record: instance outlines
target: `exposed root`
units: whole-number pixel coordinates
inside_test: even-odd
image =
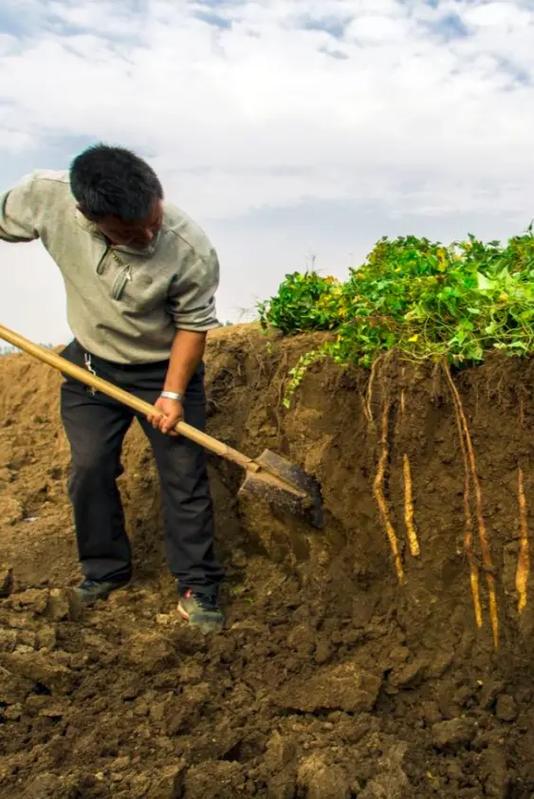
[[[476,565],[471,569],[470,576],[470,583],[473,600],[476,623],[478,628],[481,628],[483,623],[480,597],[479,571]]]
[[[486,527],[482,511],[482,494],[476,466],[476,460],[468,425],[460,396],[449,370],[448,366],[444,366],[445,372],[453,398],[459,423],[474,491],[476,514],[483,567],[485,571],[489,597],[489,610],[495,650],[499,644],[499,623],[494,570]]]
[[[524,478],[522,469],[519,466],[518,473],[518,494],[519,516],[520,542],[515,584],[518,595],[518,611],[520,615],[527,605],[528,593],[528,582],[530,567],[529,542],[527,515],[527,506],[524,488]]]
[[[388,446],[388,436],[390,403],[386,399],[384,403],[382,417],[382,426],[380,440],[380,456],[377,471],[373,485],[373,492],[378,505],[381,517],[391,549],[395,569],[399,583],[403,583],[404,579],[404,572],[399,547],[398,539],[392,523],[389,510],[384,493],[384,478],[389,455]]]
[[[462,428],[461,418],[455,401],[454,406],[464,466],[464,490],[463,494],[464,504],[464,520],[465,524],[464,535],[464,549],[468,561],[470,572],[470,583],[475,619],[478,628],[482,627],[483,622],[481,602],[480,597],[479,570],[477,562],[473,552],[473,522],[470,504],[470,475],[469,466]]]
[[[401,386],[400,395],[400,420],[402,421],[405,415],[406,405],[405,398],[406,400],[404,387],[405,385],[406,367],[404,364],[401,369],[401,373],[400,382]]]
[[[399,398],[399,407],[398,412],[395,419],[395,428],[394,433],[395,439],[401,435],[403,423],[405,418],[405,411],[406,407],[405,396],[405,390],[401,388]]]
[[[403,459],[404,495],[405,522],[410,552],[413,557],[420,557],[420,548],[416,529],[414,521],[414,514],[413,491],[410,462],[407,454],[404,454]]]
[[[365,413],[368,423],[372,426],[374,426],[374,420],[372,406],[374,382],[379,363],[381,359],[379,357],[372,362],[367,389],[367,395],[366,402],[364,406]]]
[[[259,356],[257,351],[250,343],[250,337],[248,340],[248,349],[256,363],[256,368],[254,372],[256,379],[253,388],[263,385],[271,383],[272,375],[268,373],[266,365],[266,359]]]
[[[479,571],[478,566],[473,551],[473,523],[470,502],[470,473],[469,464],[465,442],[461,416],[455,394],[452,392],[453,402],[464,466],[464,490],[463,494],[464,502],[464,519],[465,523],[464,536],[464,549],[468,561],[470,572],[470,583],[475,619],[478,628],[481,628],[483,623],[482,610],[480,598]],[[444,368],[448,381],[452,380],[448,368]]]
[[[496,651],[499,647],[499,617],[496,590],[496,583],[494,575],[486,572],[486,579],[488,587],[490,620],[492,628],[494,647]]]

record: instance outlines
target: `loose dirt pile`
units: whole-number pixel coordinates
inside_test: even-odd
[[[402,799],[410,797],[529,799],[534,795],[533,617],[530,596],[528,517],[533,495],[532,451],[534,377],[530,361],[496,359],[453,376],[453,385],[444,371],[383,360],[372,372],[343,372],[325,362],[311,369],[289,412],[281,407],[287,370],[317,340],[309,336],[286,340],[265,337],[252,325],[216,331],[211,337],[207,364],[211,433],[253,455],[268,446],[302,465],[321,482],[328,522],[320,533],[259,505],[241,505],[234,498],[242,476],[232,465],[211,460],[219,545],[228,573],[223,599],[228,620],[226,632],[208,639],[182,625],[175,614],[174,586],[163,563],[156,473],[142,434],[135,427],[128,435],[121,485],[136,556],[136,583],[93,610],[80,611],[64,588],[78,579],[71,518],[64,487],[68,469],[68,450],[58,418],[58,375],[22,355],[0,358],[0,593],[0,797],[28,799],[177,799],[253,796],[275,799]]]

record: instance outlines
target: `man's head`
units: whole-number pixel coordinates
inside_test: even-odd
[[[163,212],[163,191],[158,177],[149,165],[127,149],[99,144],[86,150],[75,158],[70,169],[71,189],[81,212],[98,227],[103,234],[114,244],[131,246],[138,249],[144,249],[149,245],[161,227]]]

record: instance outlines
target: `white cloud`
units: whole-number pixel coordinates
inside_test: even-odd
[[[400,42],[408,32],[405,20],[396,18],[397,16],[374,15],[361,15],[354,18],[348,27],[347,32],[348,37],[361,44],[374,43],[387,46],[394,42]]]
[[[24,30],[8,30],[0,36],[0,146],[3,150],[46,149],[49,143],[69,137],[124,143],[146,155],[161,173],[168,195],[195,217],[230,219],[258,209],[327,201],[374,202],[386,212],[440,215],[462,211],[469,229],[469,215],[494,210],[528,219],[532,197],[532,142],[534,138],[534,9],[530,0],[503,2],[476,0],[440,0],[435,4],[414,0],[247,0],[243,2],[202,3],[191,0],[130,0],[121,4],[105,0],[5,0],[8,12],[24,6]]]
[[[17,39],[13,36],[6,33],[0,33],[0,56],[4,55],[14,50],[17,46]]]
[[[173,187],[178,185],[195,206],[208,202],[212,214],[244,211],[257,203],[284,204],[305,196],[330,197],[337,181],[338,196],[357,195],[377,177],[387,175],[388,190],[397,198],[414,171],[429,170],[435,194],[449,193],[451,176],[471,171],[474,184],[488,173],[487,158],[498,180],[503,146],[515,150],[515,164],[506,164],[518,178],[528,156],[534,121],[530,89],[518,81],[531,75],[534,64],[531,41],[534,12],[514,3],[488,3],[445,0],[434,8],[425,3],[377,2],[252,2],[204,7],[204,11],[226,17],[232,27],[225,29],[196,18],[200,4],[160,0],[139,5],[137,14],[129,4],[86,2],[46,4],[50,26],[60,20],[69,27],[26,36],[21,50],[1,56],[0,97],[11,104],[9,124],[21,136],[87,135],[126,143],[154,154]],[[347,59],[333,59],[323,50],[330,33],[299,27],[299,15],[339,22],[346,27],[336,43]],[[472,30],[471,36],[447,42],[429,36],[427,23],[437,25],[452,12]],[[270,176],[259,170],[284,164],[309,167],[308,177],[288,178],[279,170]],[[182,168],[210,166],[209,193],[207,183]],[[507,37],[489,27],[506,10]],[[454,192],[438,201],[444,206],[455,204]]]
[[[8,128],[0,129],[0,149],[7,152],[16,153],[20,153],[29,149],[34,149],[36,144],[35,140],[28,132],[12,130]],[[0,112],[0,119],[3,115]]]
[[[465,10],[465,18],[466,22],[476,26],[485,27],[497,26],[507,28],[511,27],[516,28],[524,24],[529,24],[531,17],[527,9],[523,9],[514,2],[490,2],[477,4],[472,7]]]

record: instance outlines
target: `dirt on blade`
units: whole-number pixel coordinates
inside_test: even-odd
[[[77,607],[64,587],[78,580],[72,526],[65,490],[69,454],[59,421],[56,373],[22,355],[0,357],[0,754],[0,799],[142,799],[266,797],[274,799],[431,799],[530,799],[534,792],[533,599],[530,569],[533,490],[534,371],[532,361],[492,357],[481,367],[450,374],[430,366],[411,366],[392,356],[379,362],[372,376],[365,370],[343,371],[323,360],[308,372],[289,412],[281,407],[288,370],[320,337],[265,338],[255,326],[239,326],[210,333],[208,364],[210,433],[245,452],[275,451],[302,467],[321,484],[325,510],[325,529],[317,530],[250,497],[237,498],[242,470],[215,458],[210,458],[220,549],[229,574],[223,599],[228,620],[226,632],[207,639],[184,626],[177,617],[173,584],[164,567],[156,471],[141,432],[134,428],[128,435],[121,486],[136,557],[136,582],[90,612]]]

